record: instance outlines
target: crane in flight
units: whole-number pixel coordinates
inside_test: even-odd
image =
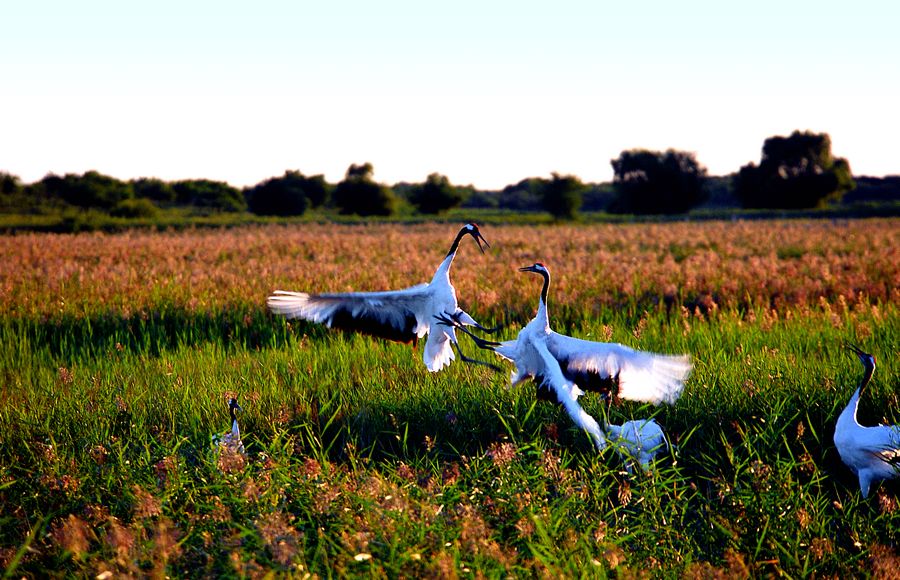
[[[483,254],[485,246],[490,247],[475,223],[468,223],[460,229],[447,253],[429,282],[399,290],[385,291],[311,294],[278,290],[268,297],[267,304],[272,312],[293,319],[302,319],[316,323],[324,323],[327,327],[360,332],[393,341],[415,344],[427,334],[422,356],[428,371],[436,372],[449,365],[454,358],[454,346],[462,361],[493,366],[489,363],[468,358],[460,351],[454,328],[433,328],[434,317],[442,317],[460,326],[472,326],[484,332],[492,333],[498,329],[485,328],[459,307],[455,289],[450,280],[450,269],[462,239],[468,235],[474,239]]]
[[[900,425],[865,427],[857,421],[857,411],[860,397],[873,376],[876,365],[875,357],[849,344],[849,349],[855,353],[864,367],[863,375],[855,391],[837,420],[833,440],[842,460],[858,477],[861,492],[864,498],[868,495],[872,484],[884,479],[900,477]]]
[[[638,351],[617,343],[602,343],[578,339],[554,332],[550,327],[547,306],[550,278],[549,269],[540,262],[519,270],[542,275],[543,282],[537,314],[519,333],[515,340],[500,342],[488,341],[474,334],[446,316],[437,316],[440,324],[458,328],[473,339],[480,348],[488,349],[513,362],[515,367],[511,374],[511,383],[515,385],[532,378],[537,385],[539,398],[552,401],[563,406],[576,425],[588,432],[599,450],[607,447],[607,439],[617,439],[627,452],[644,466],[660,451],[666,447],[665,435],[654,420],[631,421],[621,426],[608,425],[605,431],[576,401],[587,390],[603,390],[621,398],[657,404],[664,403],[675,404],[693,367],[688,356],[672,356]]]

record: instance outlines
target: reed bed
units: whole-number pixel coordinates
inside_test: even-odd
[[[550,315],[557,330],[585,338],[616,341],[647,350],[692,353],[696,366],[682,399],[670,409],[583,399],[587,411],[615,422],[652,415],[665,427],[675,447],[651,475],[628,475],[614,452],[599,454],[558,408],[538,401],[531,387],[506,388],[507,374],[458,364],[429,375],[411,347],[277,319],[265,312],[265,297],[276,288],[327,292],[397,288],[428,281],[457,229],[445,224],[255,226],[235,229],[76,235],[24,234],[0,237],[0,562],[8,575],[180,576],[400,576],[457,577],[658,575],[700,577],[879,575],[900,569],[900,518],[896,482],[884,483],[866,501],[830,442],[834,424],[862,370],[842,347],[849,341],[878,356],[879,368],[859,412],[863,423],[900,421],[900,223],[895,218],[840,221],[783,221],[481,227],[492,248],[483,256],[465,239],[451,273],[463,308],[485,324],[504,324],[510,338],[535,310],[540,282],[516,269],[540,260],[551,269]],[[226,400],[238,395],[247,457],[223,457],[210,445],[210,436],[228,428]]]

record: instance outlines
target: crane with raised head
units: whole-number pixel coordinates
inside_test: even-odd
[[[228,404],[229,412],[231,420],[231,429],[219,435],[213,436],[213,443],[221,449],[244,455],[245,450],[242,442],[241,435],[236,413],[243,410],[237,402],[236,398],[230,397]]]
[[[673,404],[679,397],[692,367],[688,356],[672,356],[638,351],[617,343],[602,343],[578,339],[554,332],[550,326],[547,305],[550,281],[549,269],[540,262],[519,270],[539,274],[544,278],[537,314],[519,333],[515,340],[499,342],[489,341],[475,335],[448,317],[437,317],[441,324],[459,329],[470,336],[479,347],[491,350],[515,364],[510,381],[514,385],[532,378],[536,384],[539,398],[561,404],[576,424],[589,433],[598,449],[606,448],[608,439],[616,439],[627,452],[643,466],[647,466],[653,457],[667,446],[663,431],[654,420],[630,421],[622,426],[608,425],[605,430],[578,404],[577,399],[586,390],[601,390],[602,386],[612,395],[626,399],[656,404],[665,403]]]
[[[855,391],[837,420],[833,440],[842,460],[857,476],[863,497],[867,497],[872,485],[881,480],[900,477],[900,425],[881,425],[870,427],[862,426],[857,419],[857,412],[860,398],[873,376],[876,365],[875,357],[852,345],[848,345],[849,349],[854,352],[864,367],[863,375]]]
[[[417,344],[418,340],[427,335],[422,357],[429,372],[436,372],[448,365],[454,358],[454,347],[463,361],[492,366],[484,362],[468,358],[460,351],[453,327],[434,328],[434,317],[443,317],[462,327],[471,326],[488,333],[497,330],[483,327],[459,307],[455,289],[450,280],[450,269],[462,239],[468,235],[474,239],[483,254],[485,246],[490,247],[480,232],[477,223],[468,223],[460,229],[447,253],[429,282],[399,290],[385,291],[311,294],[278,290],[268,297],[267,304],[271,311],[291,319],[302,319],[334,328],[360,332],[393,341]]]

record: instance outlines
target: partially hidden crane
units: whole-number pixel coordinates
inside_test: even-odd
[[[424,363],[429,371],[436,372],[449,365],[454,358],[454,346],[463,361],[492,366],[486,363],[465,357],[459,348],[453,327],[435,329],[433,322],[436,316],[444,317],[460,326],[467,325],[489,333],[497,330],[483,327],[458,306],[456,292],[450,280],[450,269],[462,239],[469,234],[484,254],[484,246],[490,247],[475,223],[468,223],[460,229],[443,261],[439,265],[430,282],[399,290],[388,291],[315,294],[277,290],[266,300],[271,311],[291,319],[301,319],[335,328],[360,332],[389,340],[415,344],[427,334],[423,356]]]
[[[243,410],[237,402],[236,398],[233,397],[229,399],[228,407],[231,420],[231,429],[219,435],[213,436],[213,444],[222,450],[243,455],[245,451],[236,414],[236,411],[241,411]]]
[[[857,419],[859,400],[874,373],[876,365],[875,357],[849,344],[849,349],[855,353],[864,367],[864,373],[855,391],[837,420],[833,440],[842,460],[858,477],[860,487],[863,498],[867,497],[872,485],[881,480],[900,477],[900,425],[881,425],[870,427],[862,426]]]

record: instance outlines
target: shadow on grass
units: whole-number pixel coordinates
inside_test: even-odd
[[[76,316],[66,315],[49,318],[7,318],[0,321],[0,339],[8,344],[19,344],[21,348],[44,349],[56,358],[67,360],[86,360],[117,351],[148,356],[158,356],[163,352],[181,347],[212,343],[227,349],[259,350],[276,347],[287,341],[290,335],[300,333],[314,339],[323,337],[329,330],[321,326],[301,321],[288,323],[261,309],[239,308],[205,312],[192,312],[176,308],[166,308],[125,317],[118,314],[99,314],[91,316]]]

